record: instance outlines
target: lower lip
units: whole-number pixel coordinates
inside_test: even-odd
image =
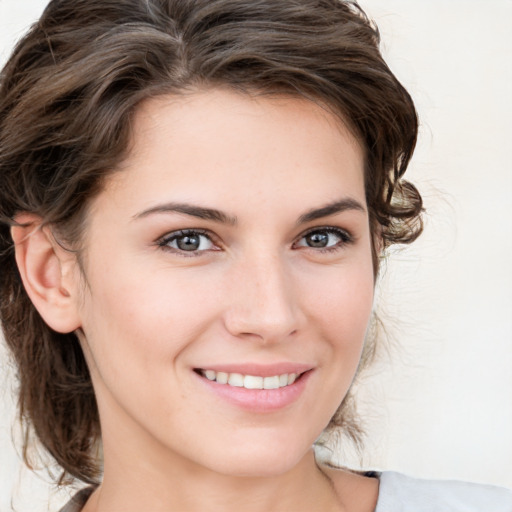
[[[220,384],[215,381],[211,381],[196,373],[198,379],[214,393],[221,398],[238,407],[249,411],[263,413],[276,411],[286,407],[297,401],[304,390],[312,372],[311,370],[304,373],[292,384],[281,388],[268,390],[262,389],[248,389],[241,387],[231,386],[227,384]]]

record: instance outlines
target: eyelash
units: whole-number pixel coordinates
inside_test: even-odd
[[[199,256],[203,253],[212,250],[214,251],[219,250],[218,245],[215,241],[212,233],[206,230],[198,229],[186,229],[172,232],[166,235],[157,241],[157,245],[164,250],[169,251],[184,257],[190,257]],[[328,226],[326,227],[315,227],[300,235],[297,242],[294,242],[293,247],[304,247],[308,249],[312,249],[316,252],[325,253],[335,252],[354,242],[354,238],[350,233],[343,229],[335,227]],[[218,247],[213,249],[208,249],[188,251],[172,247],[169,244],[181,238],[188,236],[199,236],[207,238],[213,246]],[[340,240],[336,244],[326,247],[313,247],[305,245],[297,246],[298,242],[310,235],[317,233],[324,233],[336,235]]]

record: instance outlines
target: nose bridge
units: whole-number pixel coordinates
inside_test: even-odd
[[[234,272],[234,281],[231,286],[232,295],[226,321],[227,328],[233,335],[254,335],[267,342],[278,341],[293,333],[298,328],[298,309],[291,275],[284,261],[276,254],[261,252],[243,260],[238,267],[238,272]]]

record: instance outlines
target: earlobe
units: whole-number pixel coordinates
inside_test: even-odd
[[[11,229],[11,235],[14,242],[16,262],[26,291],[34,305],[46,323],[57,332],[67,333],[79,328],[81,324],[77,308],[76,293],[77,286],[75,272],[75,256],[58,245],[55,240],[48,226],[43,226],[40,217],[30,214],[20,214],[15,218],[16,224]]]

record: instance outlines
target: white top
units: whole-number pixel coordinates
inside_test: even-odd
[[[380,486],[378,502],[375,512],[512,512],[512,491],[507,489],[493,486],[456,481],[426,480],[409,477],[400,473],[384,471],[380,475]]]

